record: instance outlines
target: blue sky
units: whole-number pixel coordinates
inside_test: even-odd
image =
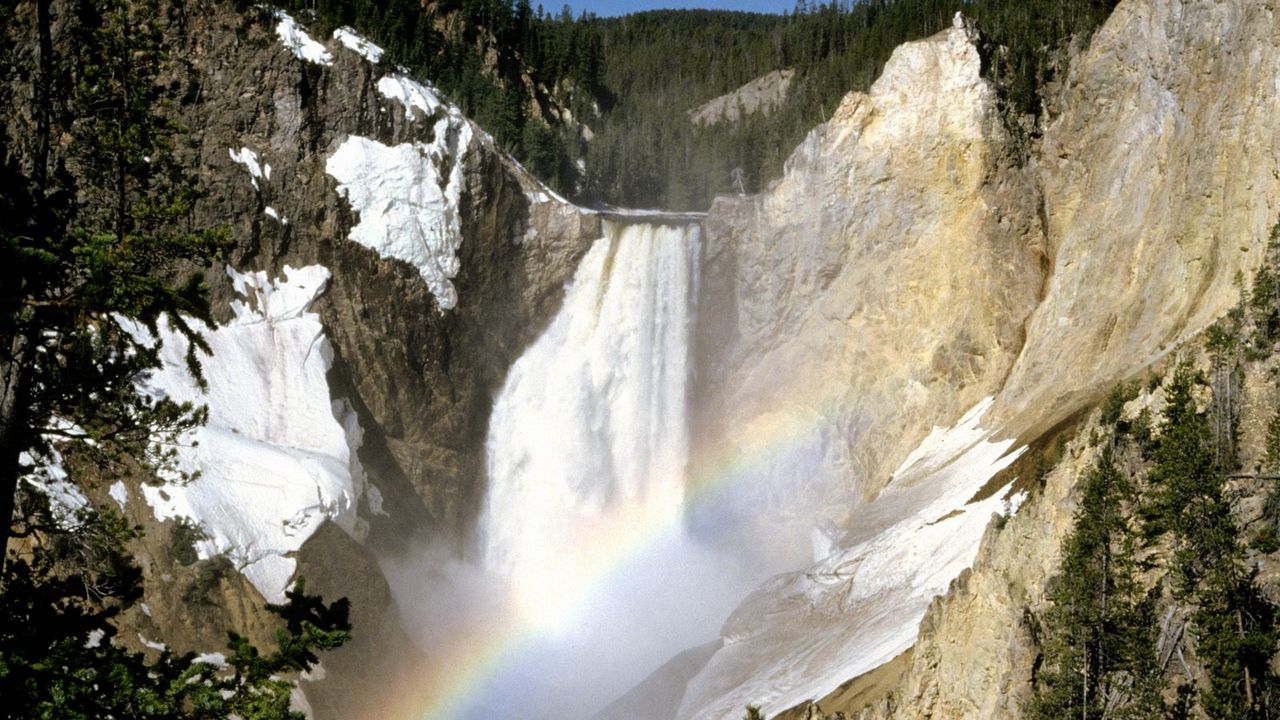
[[[587,9],[601,16],[613,16],[645,10],[675,8],[706,8],[777,13],[794,8],[796,0],[624,0],[572,0],[568,3],[576,15]],[[533,0],[532,4],[536,7],[539,1],[548,12],[555,13],[565,4],[563,0]]]

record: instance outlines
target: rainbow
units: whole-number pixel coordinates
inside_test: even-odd
[[[476,623],[442,647],[428,652],[430,667],[413,679],[413,687],[393,689],[377,716],[383,720],[459,720],[475,708],[502,673],[519,661],[546,635],[547,627],[536,618],[515,611],[493,623]],[[734,443],[728,443],[699,463],[689,463],[694,470],[686,480],[686,512],[713,502],[767,462],[804,450],[833,408],[835,398],[824,392],[823,401],[808,405],[804,413],[769,413],[737,432]],[[650,522],[645,518],[615,518],[592,530],[586,542],[595,549],[577,569],[575,587],[563,588],[568,597],[560,600],[572,611],[580,608],[658,543],[683,531],[680,519]],[[789,399],[792,406],[806,406],[793,394]]]

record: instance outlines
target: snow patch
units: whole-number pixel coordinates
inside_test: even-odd
[[[30,452],[22,452],[19,457],[19,464],[32,469],[19,480],[39,490],[48,497],[53,520],[64,529],[73,528],[77,522],[77,514],[90,506],[89,500],[77,486],[71,481],[65,468],[63,455],[56,449],[50,447],[48,455],[37,455]]]
[[[140,633],[136,633],[140,643],[146,647],[158,651],[163,652],[168,649],[166,644],[159,642],[150,640]]]
[[[264,214],[280,223],[282,225],[288,225],[289,221],[287,217],[282,216],[276,209],[270,206],[264,207]]]
[[[317,314],[309,310],[331,276],[326,268],[316,265],[297,269],[286,266],[283,279],[268,280],[266,272],[242,273],[226,268],[241,298],[231,303],[235,318],[225,326],[210,328],[188,319],[204,336],[213,354],[199,353],[209,391],[201,391],[185,367],[187,341],[166,322],[160,323],[163,367],[139,381],[139,392],[155,397],[208,405],[209,422],[180,439],[178,450],[178,472],[199,475],[186,484],[175,474],[161,487],[143,486],[143,494],[158,519],[185,517],[197,522],[209,536],[195,545],[201,559],[225,553],[268,601],[281,603],[297,563],[292,556],[327,518],[353,534],[357,529],[356,504],[365,482],[351,442],[353,418],[336,416],[326,377],[333,355]],[[149,338],[144,327],[123,319],[122,324],[144,342]]]
[[[525,192],[532,203],[537,204],[548,202],[552,199],[563,205],[573,205],[567,199],[553,190],[525,168],[513,158],[508,158],[524,175],[534,181],[540,190],[535,193]],[[578,212],[587,215],[595,214],[595,210],[575,207]]]
[[[102,641],[105,637],[105,630],[100,628],[96,628],[89,631],[88,638],[83,647],[87,649],[91,649],[99,647]]]
[[[260,190],[259,179],[264,178],[269,179],[270,165],[266,166],[266,172],[260,163],[258,153],[246,147],[242,147],[239,151],[232,149],[228,150],[231,161],[241,165],[249,172],[253,186],[256,190]]]
[[[198,663],[209,664],[221,669],[227,667],[226,656],[220,652],[211,652],[197,655],[191,662]]]
[[[309,720],[314,717],[313,709],[309,703],[302,688],[298,687],[294,687],[290,693],[290,710],[296,712],[301,713]]]
[[[1005,500],[1012,482],[980,502],[968,502],[993,477],[1012,463],[1026,448],[1012,450],[1015,440],[994,440],[980,422],[993,400],[989,397],[970,410],[951,429],[935,428],[900,466],[889,486],[879,497],[857,509],[858,526],[824,559],[804,571],[775,578],[744,603],[724,627],[725,646],[691,683],[678,717],[738,717],[746,703],[757,703],[768,717],[809,699],[823,697],[848,680],[885,663],[915,643],[919,624],[933,598],[946,591],[952,579],[972,564],[991,516],[1015,509],[1020,499]]]
[[[455,307],[458,295],[451,281],[458,273],[461,265],[456,253],[462,242],[459,218],[459,204],[464,183],[463,162],[471,140],[471,126],[464,120],[454,121],[451,115],[435,123],[435,139],[431,144],[416,142],[389,146],[361,136],[349,136],[326,162],[326,172],[338,181],[338,191],[361,217],[351,231],[348,239],[375,250],[381,257],[406,261],[417,269],[443,310]]]
[[[366,497],[370,512],[375,515],[389,516],[384,507],[384,500],[380,491],[376,486],[369,484],[366,489]]]
[[[343,46],[359,55],[370,62],[375,64],[379,63],[384,52],[382,48],[357,33],[350,27],[344,26],[334,30],[333,38],[339,41]]]
[[[414,120],[414,108],[419,110],[428,118],[435,116],[445,105],[439,98],[435,89],[428,83],[419,82],[403,74],[399,73],[382,77],[378,82],[377,89],[385,97],[399,102],[405,109],[406,120]],[[456,113],[456,109],[450,106],[450,111]]]
[[[121,481],[117,481],[110,486],[108,493],[111,498],[117,503],[121,511],[125,510],[129,495],[127,486]]]
[[[333,57],[322,44],[311,38],[293,18],[282,10],[276,9],[272,13],[279,22],[276,27],[276,33],[289,51],[299,59],[320,65],[329,66],[333,64]]]
[[[1006,504],[1006,509],[1004,513],[1005,517],[1013,517],[1018,512],[1029,496],[1028,492],[1021,491],[1008,498]]]

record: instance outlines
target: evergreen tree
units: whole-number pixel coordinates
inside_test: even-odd
[[[1268,241],[1265,259],[1255,275],[1252,287],[1248,297],[1248,305],[1254,328],[1251,344],[1256,352],[1267,354],[1280,336],[1280,279],[1276,275],[1276,267],[1280,260],[1280,222],[1272,228]]]
[[[1274,472],[1280,469],[1280,407],[1272,417],[1267,426],[1264,456],[1263,460],[1265,468]]]
[[[1144,594],[1138,582],[1127,509],[1134,489],[1115,464],[1110,446],[1103,451],[1097,465],[1080,484],[1081,500],[1074,516],[1075,527],[1065,541],[1061,571],[1048,584],[1052,604],[1043,621],[1043,661],[1026,717],[1035,720],[1119,717],[1139,719],[1163,716],[1165,709],[1159,691],[1162,678],[1156,665],[1155,628],[1151,618],[1156,596]]]
[[[1275,683],[1270,671],[1270,659],[1275,650],[1277,640],[1275,609],[1261,594],[1255,580],[1256,573],[1244,567],[1243,554],[1237,541],[1232,556],[1222,558],[1210,568],[1197,592],[1198,606],[1191,617],[1196,629],[1199,653],[1207,672],[1210,687],[1203,694],[1203,707],[1209,717],[1225,720],[1241,720],[1269,718],[1270,687]]]
[[[35,19],[38,44],[35,68],[15,68],[13,54],[4,55],[5,70],[31,73],[37,87],[32,139],[25,155],[6,143],[24,134],[11,127],[0,137],[0,335],[0,617],[0,718],[243,718],[247,720],[301,720],[288,706],[293,684],[288,675],[314,666],[317,651],[340,646],[349,631],[346,600],[327,605],[296,586],[285,606],[271,608],[285,621],[275,650],[264,653],[233,634],[226,669],[165,651],[154,663],[113,643],[113,619],[140,596],[140,574],[123,550],[135,532],[110,513],[83,512],[72,522],[52,518],[43,496],[20,487],[19,481],[57,449],[81,456],[103,477],[138,464],[165,465],[173,452],[156,450],[156,440],[175,436],[204,421],[203,409],[138,395],[137,378],[160,364],[158,343],[125,331],[121,316],[157,332],[162,316],[190,341],[189,368],[200,379],[196,350],[208,348],[186,318],[210,319],[199,268],[214,259],[225,244],[224,230],[192,228],[188,218],[199,191],[176,158],[175,139],[182,130],[172,119],[161,82],[169,66],[163,17],[157,0],[79,0],[66,17],[54,17],[48,0],[39,0]],[[73,40],[54,50],[51,29],[55,24]],[[22,554],[4,551],[14,532],[25,539]]]
[[[246,720],[303,720],[304,714],[289,709],[294,682],[288,677],[314,668],[318,660],[317,652],[340,647],[349,637],[348,608],[345,598],[330,605],[306,593],[301,580],[287,593],[287,604],[267,607],[282,619],[275,649],[265,653],[234,633],[229,634],[225,667],[198,659],[194,653],[179,655],[165,649],[155,661],[116,644],[112,619],[139,596],[136,577],[101,603],[85,592],[99,582],[84,568],[68,569],[57,553],[40,546],[28,558],[11,557],[0,577],[0,612],[8,621],[0,626],[0,717],[6,720],[88,720],[107,717],[122,720],[211,720],[237,717]],[[101,519],[82,519],[78,531],[92,529]],[[106,547],[119,547],[106,537]]]
[[[1174,549],[1175,594],[1193,605],[1192,625],[1200,657],[1209,679],[1209,686],[1202,695],[1202,708],[1212,718],[1224,720],[1241,720],[1267,717],[1269,689],[1273,681],[1268,664],[1277,642],[1275,610],[1260,594],[1253,571],[1248,568],[1222,473],[1215,466],[1207,422],[1197,411],[1192,391],[1195,381],[1190,369],[1181,365],[1166,386],[1167,398],[1162,432],[1153,455],[1155,464],[1149,476],[1153,486],[1149,529],[1169,530]]]
[[[1152,452],[1154,465],[1148,477],[1152,490],[1150,500],[1142,508],[1147,536],[1154,537],[1169,530],[1174,533],[1175,543],[1193,533],[1197,524],[1197,510],[1214,504],[1214,498],[1207,493],[1211,485],[1205,480],[1216,475],[1214,457],[1209,445],[1209,429],[1203,416],[1198,413],[1192,392],[1195,384],[1195,376],[1189,367],[1180,365],[1165,385],[1166,401],[1162,414],[1162,432]],[[1174,545],[1183,594],[1191,592],[1199,578],[1201,569],[1194,556],[1181,545]]]
[[[163,315],[192,342],[188,362],[199,378],[195,351],[208,348],[184,317],[209,318],[201,273],[188,270],[214,257],[224,243],[226,233],[215,229],[191,230],[184,221],[198,192],[173,157],[172,139],[180,128],[166,117],[159,78],[167,62],[155,0],[103,0],[81,3],[76,17],[69,22],[77,40],[73,56],[60,63],[42,57],[41,66],[61,79],[41,76],[40,80],[72,87],[66,108],[37,108],[37,115],[69,118],[65,126],[38,127],[38,133],[64,134],[74,139],[66,157],[37,151],[37,163],[27,174],[14,170],[1,191],[5,206],[31,208],[0,227],[0,464],[0,549],[8,539],[18,478],[32,469],[29,460],[46,456],[53,442],[75,442],[105,467],[126,455],[162,463],[167,458],[152,454],[153,439],[173,436],[200,422],[204,415],[194,407],[140,397],[133,385],[140,373],[159,364],[158,346],[127,333],[115,317],[129,317],[154,330]],[[50,138],[37,137],[37,145],[44,148]]]

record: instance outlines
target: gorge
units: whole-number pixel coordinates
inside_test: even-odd
[[[1076,485],[1099,453],[1086,439],[1103,432],[1097,406],[1113,388],[1181,359],[1202,365],[1205,331],[1244,305],[1280,210],[1280,20],[1272,3],[1251,0],[1121,1],[1048,89],[1033,132],[1011,119],[976,27],[960,13],[939,33],[898,46],[866,92],[850,92],[789,156],[783,175],[756,194],[719,195],[705,214],[579,206],[550,190],[428,81],[385,62],[377,44],[350,27],[321,35],[310,18],[216,2],[183,7],[172,46],[186,61],[171,82],[193,90],[176,110],[190,134],[172,153],[202,174],[196,218],[228,228],[231,249],[207,282],[214,312],[202,385],[188,372],[186,345],[171,328],[119,322],[137,337],[164,339],[162,368],[138,380],[143,395],[207,404],[209,420],[174,451],[182,476],[140,472],[59,492],[72,462],[48,461],[28,478],[57,502],[111,508],[145,531],[129,543],[144,580],[142,600],[119,613],[122,642],[205,653],[221,648],[226,627],[265,642],[274,630],[265,604],[280,602],[292,578],[352,603],[353,638],[300,680],[296,703],[317,718],[596,718],[600,720],[736,720],[752,705],[771,719],[843,692],[881,668],[893,677],[845,710],[865,718],[1020,718],[1038,650],[1026,616],[1041,609],[1077,504]],[[25,3],[10,21],[18,57],[39,58],[39,13]],[[7,111],[14,158],[35,163],[37,122],[15,106]],[[234,567],[194,606],[186,587],[220,557]],[[170,539],[179,523],[201,529],[192,564],[181,560]],[[11,97],[36,98],[31,78],[14,74],[4,86]],[[1263,429],[1243,431],[1249,461],[1261,456]],[[1069,448],[1053,470],[1036,466],[1049,446]],[[1128,402],[1158,408],[1159,382]],[[1273,396],[1258,370],[1248,404]],[[58,25],[74,12],[53,2]]]

